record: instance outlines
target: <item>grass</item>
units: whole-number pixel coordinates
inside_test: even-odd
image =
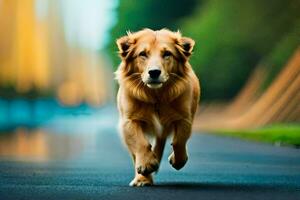
[[[277,125],[272,125],[261,128],[246,130],[219,130],[215,133],[233,137],[237,137],[250,140],[259,141],[270,143],[272,143],[276,145],[290,145],[298,147],[300,147],[300,124],[275,124]]]

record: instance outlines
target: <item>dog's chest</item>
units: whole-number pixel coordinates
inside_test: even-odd
[[[170,104],[157,104],[159,105],[155,105],[153,111],[153,115],[162,126],[168,125],[172,123],[177,120],[181,119],[181,116],[177,109],[179,108],[174,107]]]
[[[160,119],[158,114],[154,113],[152,117],[152,122],[155,134],[161,135],[163,130],[163,125]]]
[[[177,108],[172,108],[174,107],[170,104],[159,104],[157,105],[144,107],[145,111],[141,113],[147,113],[145,116],[145,114],[140,117],[149,123],[146,123],[149,125],[147,129],[156,135],[160,135],[164,133],[163,132],[164,128],[170,127],[175,121],[180,119],[181,117],[182,116],[178,115]]]
[[[163,128],[165,124],[164,119],[163,121],[164,117],[164,114],[163,113],[160,105],[155,104],[153,108],[152,117],[152,123],[155,130],[156,134],[162,134]]]
[[[173,116],[175,116],[173,109],[172,109],[167,105],[155,105],[153,110],[152,119],[152,123],[155,128],[157,133],[161,134],[162,132],[164,127],[169,125],[175,120]]]

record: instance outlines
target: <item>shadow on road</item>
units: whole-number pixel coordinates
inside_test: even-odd
[[[164,182],[153,186],[154,188],[165,189],[170,189],[191,190],[206,190],[204,191],[212,190],[216,190],[221,191],[219,190],[228,191],[266,191],[277,190],[275,191],[282,190],[293,189],[297,189],[297,187],[293,186],[272,185],[268,185],[264,184],[263,185],[255,184],[244,184],[238,183],[240,184],[220,183],[208,183],[188,182]]]

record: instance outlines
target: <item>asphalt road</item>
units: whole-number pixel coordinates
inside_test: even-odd
[[[5,152],[0,148],[0,200],[21,199],[68,199],[72,200],[99,199],[220,199],[300,199],[300,150],[286,147],[277,147],[270,145],[243,141],[235,139],[204,134],[195,133],[188,144],[189,160],[186,166],[180,171],[176,171],[168,164],[167,157],[171,150],[171,145],[167,145],[160,170],[155,176],[155,186],[140,188],[134,188],[127,186],[133,177],[133,168],[127,152],[122,145],[116,130],[116,113],[114,109],[109,108],[100,111],[92,115],[59,117],[39,129],[23,133],[14,132],[0,137],[0,145],[10,144],[11,152]],[[24,148],[20,143],[21,137],[28,146],[32,145],[31,149],[26,149],[27,153],[21,153],[13,148]],[[35,145],[40,147],[35,150]]]

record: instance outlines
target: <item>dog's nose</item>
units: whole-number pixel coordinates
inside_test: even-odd
[[[155,79],[156,79],[160,76],[161,72],[161,70],[157,69],[151,69],[153,70],[149,70],[148,72],[150,76],[150,78]]]

